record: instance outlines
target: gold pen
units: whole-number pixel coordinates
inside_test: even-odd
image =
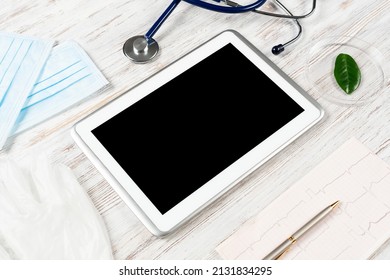
[[[287,252],[292,245],[302,236],[319,222],[325,218],[339,203],[339,201],[336,201],[324,209],[315,216],[286,240],[282,243],[264,258],[264,260],[276,260],[280,258],[283,254]]]

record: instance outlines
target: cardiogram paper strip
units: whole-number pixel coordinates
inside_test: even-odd
[[[218,246],[217,251],[223,259],[262,259],[271,251],[317,213],[335,201],[340,200],[341,204],[327,217],[308,232],[284,255],[282,259],[315,259],[319,260],[340,259],[369,259],[380,246],[390,238],[390,166],[355,139],[351,139],[276,199],[267,207],[257,215],[248,221],[227,239]]]

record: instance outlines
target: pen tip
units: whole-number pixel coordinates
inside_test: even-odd
[[[337,201],[330,205],[331,208],[335,208],[340,202],[338,199]]]

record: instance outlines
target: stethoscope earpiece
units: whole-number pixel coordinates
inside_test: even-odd
[[[280,45],[277,45],[272,48],[272,52],[274,55],[278,55],[284,51],[285,49],[283,44],[278,44]]]
[[[145,63],[149,61],[155,57],[159,51],[159,46],[157,42],[152,38],[148,40],[142,35],[138,35],[128,39],[125,43],[123,47],[123,51],[126,56],[135,63]]]

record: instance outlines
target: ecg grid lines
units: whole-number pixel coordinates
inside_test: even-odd
[[[351,139],[281,195],[260,213],[248,221],[217,248],[217,252],[225,259],[262,259],[273,249],[289,237],[301,226],[322,209],[339,199],[341,204],[325,219],[304,235],[282,258],[287,259],[366,259],[373,255],[378,248],[390,238],[390,166],[383,161],[355,139]]]

